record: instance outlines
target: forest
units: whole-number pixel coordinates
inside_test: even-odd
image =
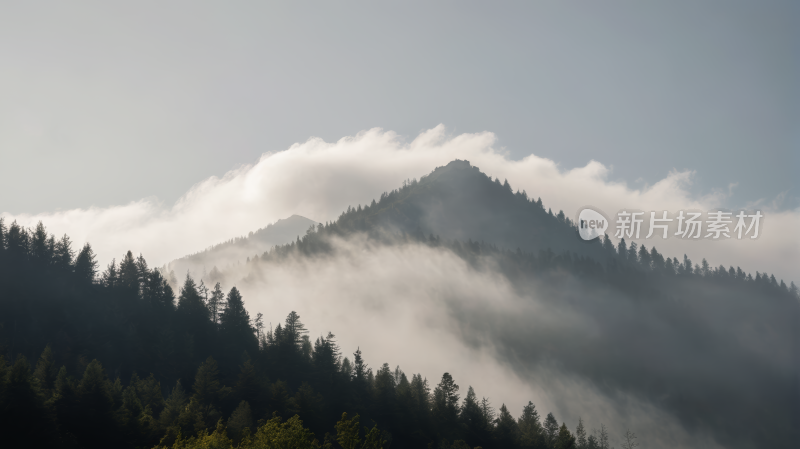
[[[363,354],[359,348],[340,348],[331,331],[314,338],[293,310],[275,328],[266,328],[262,314],[251,316],[237,287],[223,289],[221,281],[208,286],[187,274],[181,283],[166,269],[149,267],[144,257],[128,252],[101,271],[89,242],[76,249],[68,236],[56,237],[41,223],[30,229],[0,221],[0,420],[6,447],[255,448],[488,448],[608,449],[611,431],[624,448],[646,447],[646,440],[629,429],[608,429],[604,424],[579,421],[571,426],[530,402],[521,410],[511,410],[459,385],[450,373],[409,374],[386,363],[369,367],[366,358],[379,359],[382,354]],[[655,249],[623,241],[614,246],[608,237],[572,251],[563,248],[528,250],[468,239],[444,238],[409,218],[410,198],[418,194],[427,180],[413,181],[365,207],[349,208],[337,221],[313,227],[303,237],[248,260],[248,266],[280,262],[291,257],[325,257],[336,250],[332,240],[361,234],[382,245],[421,245],[456,255],[480,270],[489,262],[511,281],[555,280],[566,274],[579,281],[607,286],[622,295],[668,304],[688,285],[744,292],[796,317],[799,289],[765,273],[748,274],[739,269],[665,256]],[[542,203],[489,178],[490,189],[515,207],[536,215],[541,228],[563,236],[576,231],[565,215],[545,211]],[[224,280],[226,272],[214,268],[211,273]],[[391,219],[400,212],[406,221]]]

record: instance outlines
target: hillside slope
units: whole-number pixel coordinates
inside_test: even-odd
[[[303,236],[310,227],[316,225],[316,221],[297,215],[293,215],[285,219],[282,219],[250,233],[246,236],[234,238],[228,241],[213,246],[205,250],[175,260],[167,264],[167,268],[182,276],[187,270],[199,277],[205,272],[209,272],[215,267],[222,269],[227,266],[245,262],[250,257],[264,252],[277,245],[282,245],[293,241],[299,236]]]

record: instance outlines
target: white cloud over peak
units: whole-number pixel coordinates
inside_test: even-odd
[[[545,205],[575,218],[580,207],[590,204],[611,215],[624,208],[674,212],[687,209],[709,210],[720,206],[726,194],[718,192],[699,197],[690,193],[693,172],[672,170],[666,177],[652,185],[636,188],[612,179],[610,168],[593,159],[582,167],[564,171],[553,161],[532,154],[519,161],[511,160],[496,144],[495,134],[489,133],[450,135],[442,124],[406,142],[396,133],[375,128],[330,143],[318,138],[295,144],[283,151],[265,153],[256,163],[233,169],[221,177],[211,177],[196,184],[173,205],[164,205],[155,198],[147,198],[124,205],[102,208],[77,209],[37,214],[2,215],[30,227],[40,220],[55,234],[67,233],[78,243],[91,242],[103,265],[130,249],[145,256],[151,263],[159,265],[232,237],[242,235],[295,213],[319,221],[333,220],[349,205],[364,204],[401,185],[404,179],[418,178],[455,159],[466,159],[490,176],[508,180],[514,189],[525,190],[530,196],[542,198]],[[800,221],[800,211],[780,211],[764,208],[761,236],[757,240],[687,241],[675,238],[642,241],[649,247],[654,244],[664,254],[680,257],[685,253],[696,262],[705,256],[712,265],[738,265],[747,271],[767,271],[787,280],[800,280],[800,242],[792,237]]]

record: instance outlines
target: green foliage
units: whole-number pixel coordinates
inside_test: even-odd
[[[239,447],[243,449],[315,449],[321,448],[318,442],[314,437],[313,433],[307,428],[303,427],[303,423],[297,414],[284,422],[278,417],[274,417],[260,427],[249,441],[243,441]]]
[[[203,405],[211,405],[218,404],[222,387],[219,377],[219,371],[217,363],[213,357],[209,357],[199,368],[196,375],[193,388],[199,403]]]
[[[376,425],[369,429],[365,427],[365,436],[362,443],[359,430],[360,424],[360,418],[358,414],[349,419],[347,413],[343,413],[341,419],[335,424],[336,434],[336,442],[344,449],[383,449],[388,441],[383,439],[383,435]]]
[[[511,447],[519,440],[519,430],[517,422],[512,416],[505,405],[503,403],[500,408],[500,413],[497,419],[495,430],[496,439],[502,447]]]
[[[544,435],[545,441],[548,447],[554,447],[556,443],[556,440],[559,434],[559,427],[557,422],[555,418],[552,413],[548,413],[543,425]]]
[[[359,415],[356,415],[352,418],[348,419],[347,413],[343,413],[340,420],[335,424],[336,436],[336,442],[344,449],[360,449],[361,440],[359,434]]]
[[[242,438],[250,435],[250,429],[253,425],[253,420],[252,411],[249,403],[243,400],[234,411],[229,418],[227,427],[231,437],[234,442],[237,443],[242,440]]]
[[[540,422],[540,418],[534,404],[529,401],[527,405],[523,407],[522,415],[518,418],[519,438],[518,442],[520,446],[527,447],[535,447],[544,445],[544,430]]]
[[[576,440],[575,438],[568,429],[565,423],[562,423],[555,441],[554,449],[574,449],[576,446]]]
[[[51,347],[48,344],[45,348],[40,357],[35,370],[34,375],[46,397],[50,397],[52,393],[51,392],[55,385],[55,381],[57,372]]]
[[[575,436],[576,442],[576,447],[579,449],[586,449],[588,444],[586,431],[583,422],[580,417],[578,424],[576,428]]]

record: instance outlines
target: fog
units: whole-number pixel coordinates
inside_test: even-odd
[[[504,402],[517,417],[528,400],[533,401],[543,418],[549,411],[573,430],[580,416],[589,430],[606,424],[616,445],[627,428],[638,434],[643,447],[753,447],[746,442],[753,434],[747,426],[767,426],[785,437],[792,414],[786,415],[792,373],[793,315],[731,292],[703,292],[700,284],[683,298],[647,303],[597,285],[588,284],[562,273],[543,280],[530,280],[513,285],[496,270],[491,259],[482,259],[477,269],[449,251],[415,244],[382,247],[355,236],[350,242],[337,241],[335,255],[293,258],[279,262],[255,261],[226,272],[223,288],[239,287],[252,318],[260,311],[273,327],[293,309],[298,312],[313,338],[333,331],[346,357],[360,347],[368,364],[375,369],[385,362],[408,373],[422,373],[434,387],[444,372],[452,373],[463,397],[470,385],[497,408]]]
[[[146,198],[128,204],[105,208],[74,209],[40,214],[1,214],[8,219],[30,227],[40,220],[55,234],[67,233],[78,242],[92,242],[103,266],[129,249],[142,253],[153,263],[159,265],[296,214],[321,222],[335,219],[349,205],[366,204],[383,192],[398,188],[405,179],[418,178],[457,158],[467,160],[491,176],[509,180],[514,189],[525,190],[530,196],[542,198],[545,206],[574,218],[581,206],[592,205],[611,215],[624,208],[676,212],[682,209],[709,210],[720,206],[735,186],[724,186],[701,197],[689,193],[694,172],[665,169],[666,177],[653,185],[634,187],[614,180],[619,176],[629,177],[595,160],[578,169],[564,170],[551,160],[531,155],[521,160],[512,160],[490,132],[452,135],[441,125],[422,132],[410,142],[390,131],[373,129],[333,142],[312,138],[280,152],[266,153],[254,164],[235,168],[222,177],[211,177],[199,182],[174,204],[164,204],[156,198]],[[705,256],[713,266],[721,264],[739,266],[748,272],[767,271],[787,281],[800,279],[800,240],[792,237],[800,223],[800,210],[780,210],[780,198],[765,198],[757,204],[747,204],[740,207],[759,208],[764,212],[760,236],[757,240],[690,241],[673,238],[643,241],[650,247],[655,244],[661,253],[679,257],[685,253],[696,262]]]

